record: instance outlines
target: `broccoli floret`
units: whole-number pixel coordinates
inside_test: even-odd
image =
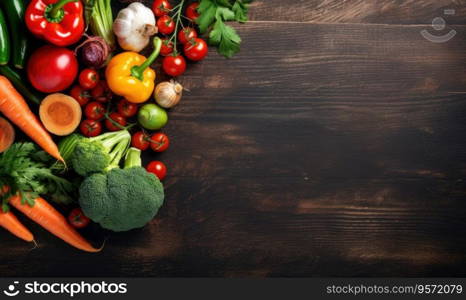
[[[136,228],[142,227],[154,218],[163,203],[164,197],[163,185],[155,175],[147,172],[141,165],[140,150],[133,148],[129,148],[126,156],[124,169],[114,168],[105,173],[99,173],[91,175],[84,180],[80,188],[80,196],[79,201],[85,215],[105,228],[115,231],[127,231]]]
[[[121,131],[107,133],[96,137],[81,139],[77,141],[70,159],[73,169],[79,174],[83,176],[87,176],[94,173],[104,172],[117,167],[121,159],[130,145],[131,137],[127,130],[123,130]]]

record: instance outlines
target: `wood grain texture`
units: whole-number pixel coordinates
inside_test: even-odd
[[[430,24],[435,17],[444,17],[448,24],[464,24],[466,20],[466,0],[460,0],[360,0],[299,0],[293,1],[271,0],[256,0],[252,5],[251,16],[251,20],[256,21],[269,21],[273,22],[284,21],[323,23],[360,23],[383,24]],[[444,15],[445,9],[455,9],[455,15]]]
[[[108,237],[104,251],[98,254],[86,254],[78,252],[26,220],[22,219],[36,234],[40,248],[32,249],[9,235],[1,233],[0,276],[192,276],[232,277],[247,276],[466,276],[466,143],[464,137],[466,126],[466,100],[463,94],[466,84],[466,25],[453,26],[458,36],[444,44],[433,44],[423,39],[419,32],[429,25],[324,24],[253,22],[236,27],[243,38],[242,52],[233,59],[227,60],[212,52],[204,62],[189,65],[189,71],[180,80],[188,90],[179,106],[170,111],[170,121],[166,129],[172,143],[169,151],[159,155],[147,154],[144,160],[157,159],[164,161],[170,169],[166,185],[166,203],[157,218],[145,229],[119,234],[110,234],[93,227],[83,232],[97,243]],[[276,2],[271,0],[270,10],[263,10],[257,5],[252,9],[253,16],[273,14]],[[310,7],[303,6],[302,14],[309,14]],[[296,1],[297,6],[317,1]],[[404,7],[398,15],[407,14]],[[428,5],[432,1],[416,1]]]

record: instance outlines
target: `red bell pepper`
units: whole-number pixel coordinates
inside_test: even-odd
[[[31,0],[25,12],[26,25],[31,32],[38,37],[58,46],[67,46],[76,43],[82,36],[85,30],[84,11],[83,5],[80,0]]]

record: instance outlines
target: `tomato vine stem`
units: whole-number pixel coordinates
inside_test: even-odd
[[[181,22],[182,14],[183,7],[186,0],[182,0],[171,10],[175,12],[172,16],[173,19],[175,19],[175,30],[169,40],[169,43],[174,41],[173,45],[173,49],[174,49],[173,55],[178,55],[177,48],[177,39],[180,23],[183,28],[183,23]]]

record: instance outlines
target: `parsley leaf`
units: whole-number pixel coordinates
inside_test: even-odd
[[[201,33],[205,33],[209,28],[214,21],[215,19],[217,6],[213,0],[202,0],[199,5],[197,10],[200,15],[196,21],[199,26],[200,31]]]
[[[232,21],[235,20],[235,14],[230,8],[224,7],[218,7],[216,13],[216,17],[215,15],[216,20]]]
[[[0,187],[4,187],[0,194],[0,198],[3,210],[7,212],[8,208],[7,204],[10,197],[20,193],[22,203],[26,203],[33,207],[35,199],[40,195],[45,194],[50,195],[52,200],[62,203],[68,203],[72,202],[71,193],[75,190],[75,186],[67,180],[54,174],[49,166],[44,162],[36,159],[38,151],[34,144],[30,143],[15,143],[6,151],[0,155]]]
[[[210,42],[218,47],[219,52],[228,58],[232,57],[235,53],[239,52],[240,48],[241,39],[233,27],[227,25],[220,20],[217,20],[214,25],[213,29],[210,33]]]
[[[196,21],[199,26],[201,33],[205,33],[209,31],[209,42],[210,44],[218,47],[219,53],[229,58],[236,54],[240,49],[241,39],[234,28],[224,23],[230,21],[235,21],[243,23],[247,21],[248,5],[253,0],[201,0],[198,9],[200,16]]]
[[[232,7],[232,10],[235,14],[235,20],[237,20],[239,22],[246,22],[248,19],[247,15],[248,13],[248,8],[247,3],[252,2],[250,1],[243,1],[239,0],[234,3]]]

